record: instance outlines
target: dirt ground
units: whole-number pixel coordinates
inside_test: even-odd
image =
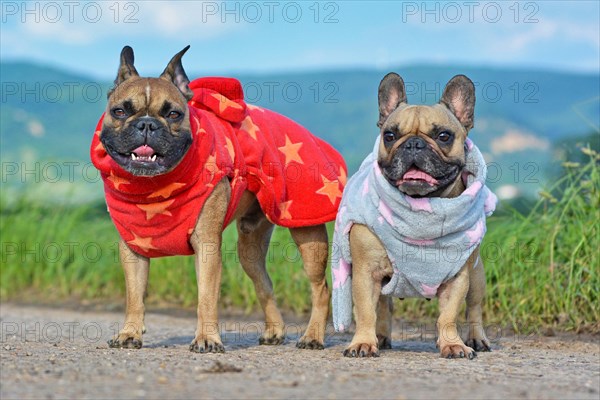
[[[559,399],[598,399],[600,395],[600,345],[598,336],[525,337],[494,331],[494,352],[481,354],[473,361],[440,359],[435,346],[432,325],[396,324],[392,350],[384,351],[379,359],[344,359],[341,352],[352,336],[329,331],[324,351],[299,350],[294,347],[302,324],[289,323],[287,342],[281,346],[258,346],[257,339],[262,326],[260,317],[222,316],[222,334],[226,348],[226,354],[195,354],[188,351],[195,327],[195,317],[191,315],[171,315],[149,312],[146,322],[148,330],[141,350],[109,349],[106,342],[121,325],[123,317],[122,312],[77,311],[68,309],[0,304],[1,335],[0,340],[0,399],[116,398],[212,398],[216,399],[243,398],[310,398],[345,399],[354,398],[401,399],[405,398],[518,399],[542,398]]]

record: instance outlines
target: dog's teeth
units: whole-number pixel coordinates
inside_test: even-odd
[[[132,160],[136,160],[137,158],[137,156],[133,153],[131,153],[131,156]]]
[[[156,156],[157,158],[156,154],[151,157],[151,161],[154,161],[152,162],[156,161]]]

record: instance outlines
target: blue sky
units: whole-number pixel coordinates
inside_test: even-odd
[[[400,65],[423,63],[523,67],[598,73],[600,66],[600,1],[453,1],[449,2],[399,1],[370,2],[366,1],[299,1],[293,2],[264,0],[249,2],[122,1],[62,2],[41,2],[1,1],[2,24],[0,54],[2,60],[26,59],[104,78],[114,78],[121,46],[128,44],[134,48],[140,72],[148,75],[161,71],[171,56],[189,43],[192,47],[185,57],[185,68],[196,73],[219,74],[242,72],[271,72],[363,67],[385,69]]]

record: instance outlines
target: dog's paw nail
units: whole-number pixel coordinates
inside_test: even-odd
[[[307,340],[300,340],[296,345],[297,348],[302,349],[319,350],[323,350],[325,345],[318,340],[314,339],[309,341]]]
[[[468,358],[471,360],[477,357],[477,353],[473,351],[474,352],[472,352],[468,354]]]
[[[380,357],[380,355],[378,351],[375,352],[371,355],[374,357]]]
[[[464,352],[462,350],[459,354],[460,359],[461,358],[464,358],[465,356]]]

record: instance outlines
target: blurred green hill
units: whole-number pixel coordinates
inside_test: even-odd
[[[475,127],[470,136],[481,149],[490,166],[489,183],[504,198],[534,195],[543,183],[550,179],[558,148],[566,141],[578,140],[591,132],[598,132],[600,124],[600,79],[598,75],[543,71],[423,65],[392,68],[405,79],[409,103],[430,104],[438,101],[446,82],[455,74],[463,73],[475,81],[477,98]],[[89,143],[99,117],[105,108],[107,91],[113,84],[54,68],[25,62],[5,62],[0,64],[1,80],[0,153],[3,163],[11,163],[8,170],[3,167],[3,185],[30,180],[33,174],[23,177],[22,171],[38,168],[41,175],[44,166],[31,167],[36,163],[59,162],[78,162],[77,168],[83,168],[89,160]],[[247,101],[275,110],[296,120],[341,151],[353,173],[370,150],[378,131],[375,125],[377,114],[377,88],[380,80],[387,71],[367,70],[332,70],[315,72],[236,76],[243,84]],[[190,78],[201,76],[194,67],[187,66]],[[78,169],[75,181],[81,181],[82,172]],[[101,195],[97,183],[91,192]],[[598,137],[592,135],[586,139],[593,141]],[[20,173],[12,173],[16,164]]]

